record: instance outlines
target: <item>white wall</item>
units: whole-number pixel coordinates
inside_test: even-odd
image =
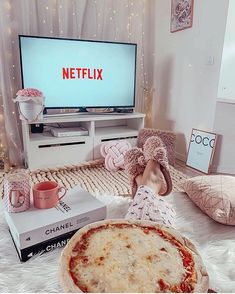
[[[230,102],[226,103],[217,102],[214,123],[214,132],[220,135],[217,146],[214,159],[214,169],[218,172],[226,173],[235,174],[235,113],[235,82],[234,78],[235,74],[235,6],[235,0],[229,0],[229,6],[226,31],[224,42],[224,47],[222,61],[221,66],[220,81],[219,86],[218,97],[221,98],[221,97]]]
[[[179,32],[170,33],[170,18],[171,0],[155,0],[156,23],[155,44],[155,73],[154,85],[155,89],[154,100],[154,127],[167,130],[173,130],[177,135],[177,144],[176,149],[178,157],[185,160],[192,127],[209,131],[213,131],[214,120],[216,108],[216,102],[219,77],[219,72],[227,14],[228,0],[198,0],[194,1],[194,12],[193,27]],[[214,65],[209,65],[211,56],[214,58]]]
[[[229,3],[227,22],[226,31],[225,33],[224,44],[222,59],[221,65],[220,76],[218,91],[218,97],[227,100],[232,100],[235,104],[235,85],[234,81],[235,73],[235,31],[234,33],[235,27],[235,0],[230,0]]]
[[[235,174],[235,103],[222,103],[218,102],[216,109],[214,127],[214,132],[220,135],[218,141],[213,163],[213,169],[217,171],[217,172]]]

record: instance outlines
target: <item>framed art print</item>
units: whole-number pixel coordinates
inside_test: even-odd
[[[210,173],[210,170],[214,152],[216,144],[217,135],[214,133],[212,133],[196,129],[192,129],[192,131],[189,145],[187,158],[186,165],[207,174]]]
[[[178,31],[186,29],[192,27],[193,19],[193,10],[194,0],[171,0],[171,25],[170,29],[172,33]]]

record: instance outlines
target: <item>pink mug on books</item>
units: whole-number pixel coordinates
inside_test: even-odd
[[[34,207],[41,209],[46,209],[54,207],[65,195],[67,191],[66,187],[60,186],[57,182],[51,181],[46,181],[35,184],[32,189],[33,193],[33,197]]]

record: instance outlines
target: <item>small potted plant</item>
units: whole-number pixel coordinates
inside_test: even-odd
[[[43,93],[40,91],[36,89],[30,88],[24,88],[26,89],[19,90],[16,94],[17,98],[13,99],[14,102],[18,102],[20,118],[22,120],[30,121],[30,122],[38,120],[43,119],[44,99]]]

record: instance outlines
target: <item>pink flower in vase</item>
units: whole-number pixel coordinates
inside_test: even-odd
[[[16,94],[17,96],[32,97],[43,97],[43,93],[40,91],[36,89],[32,88],[24,88],[26,89],[19,90]]]

